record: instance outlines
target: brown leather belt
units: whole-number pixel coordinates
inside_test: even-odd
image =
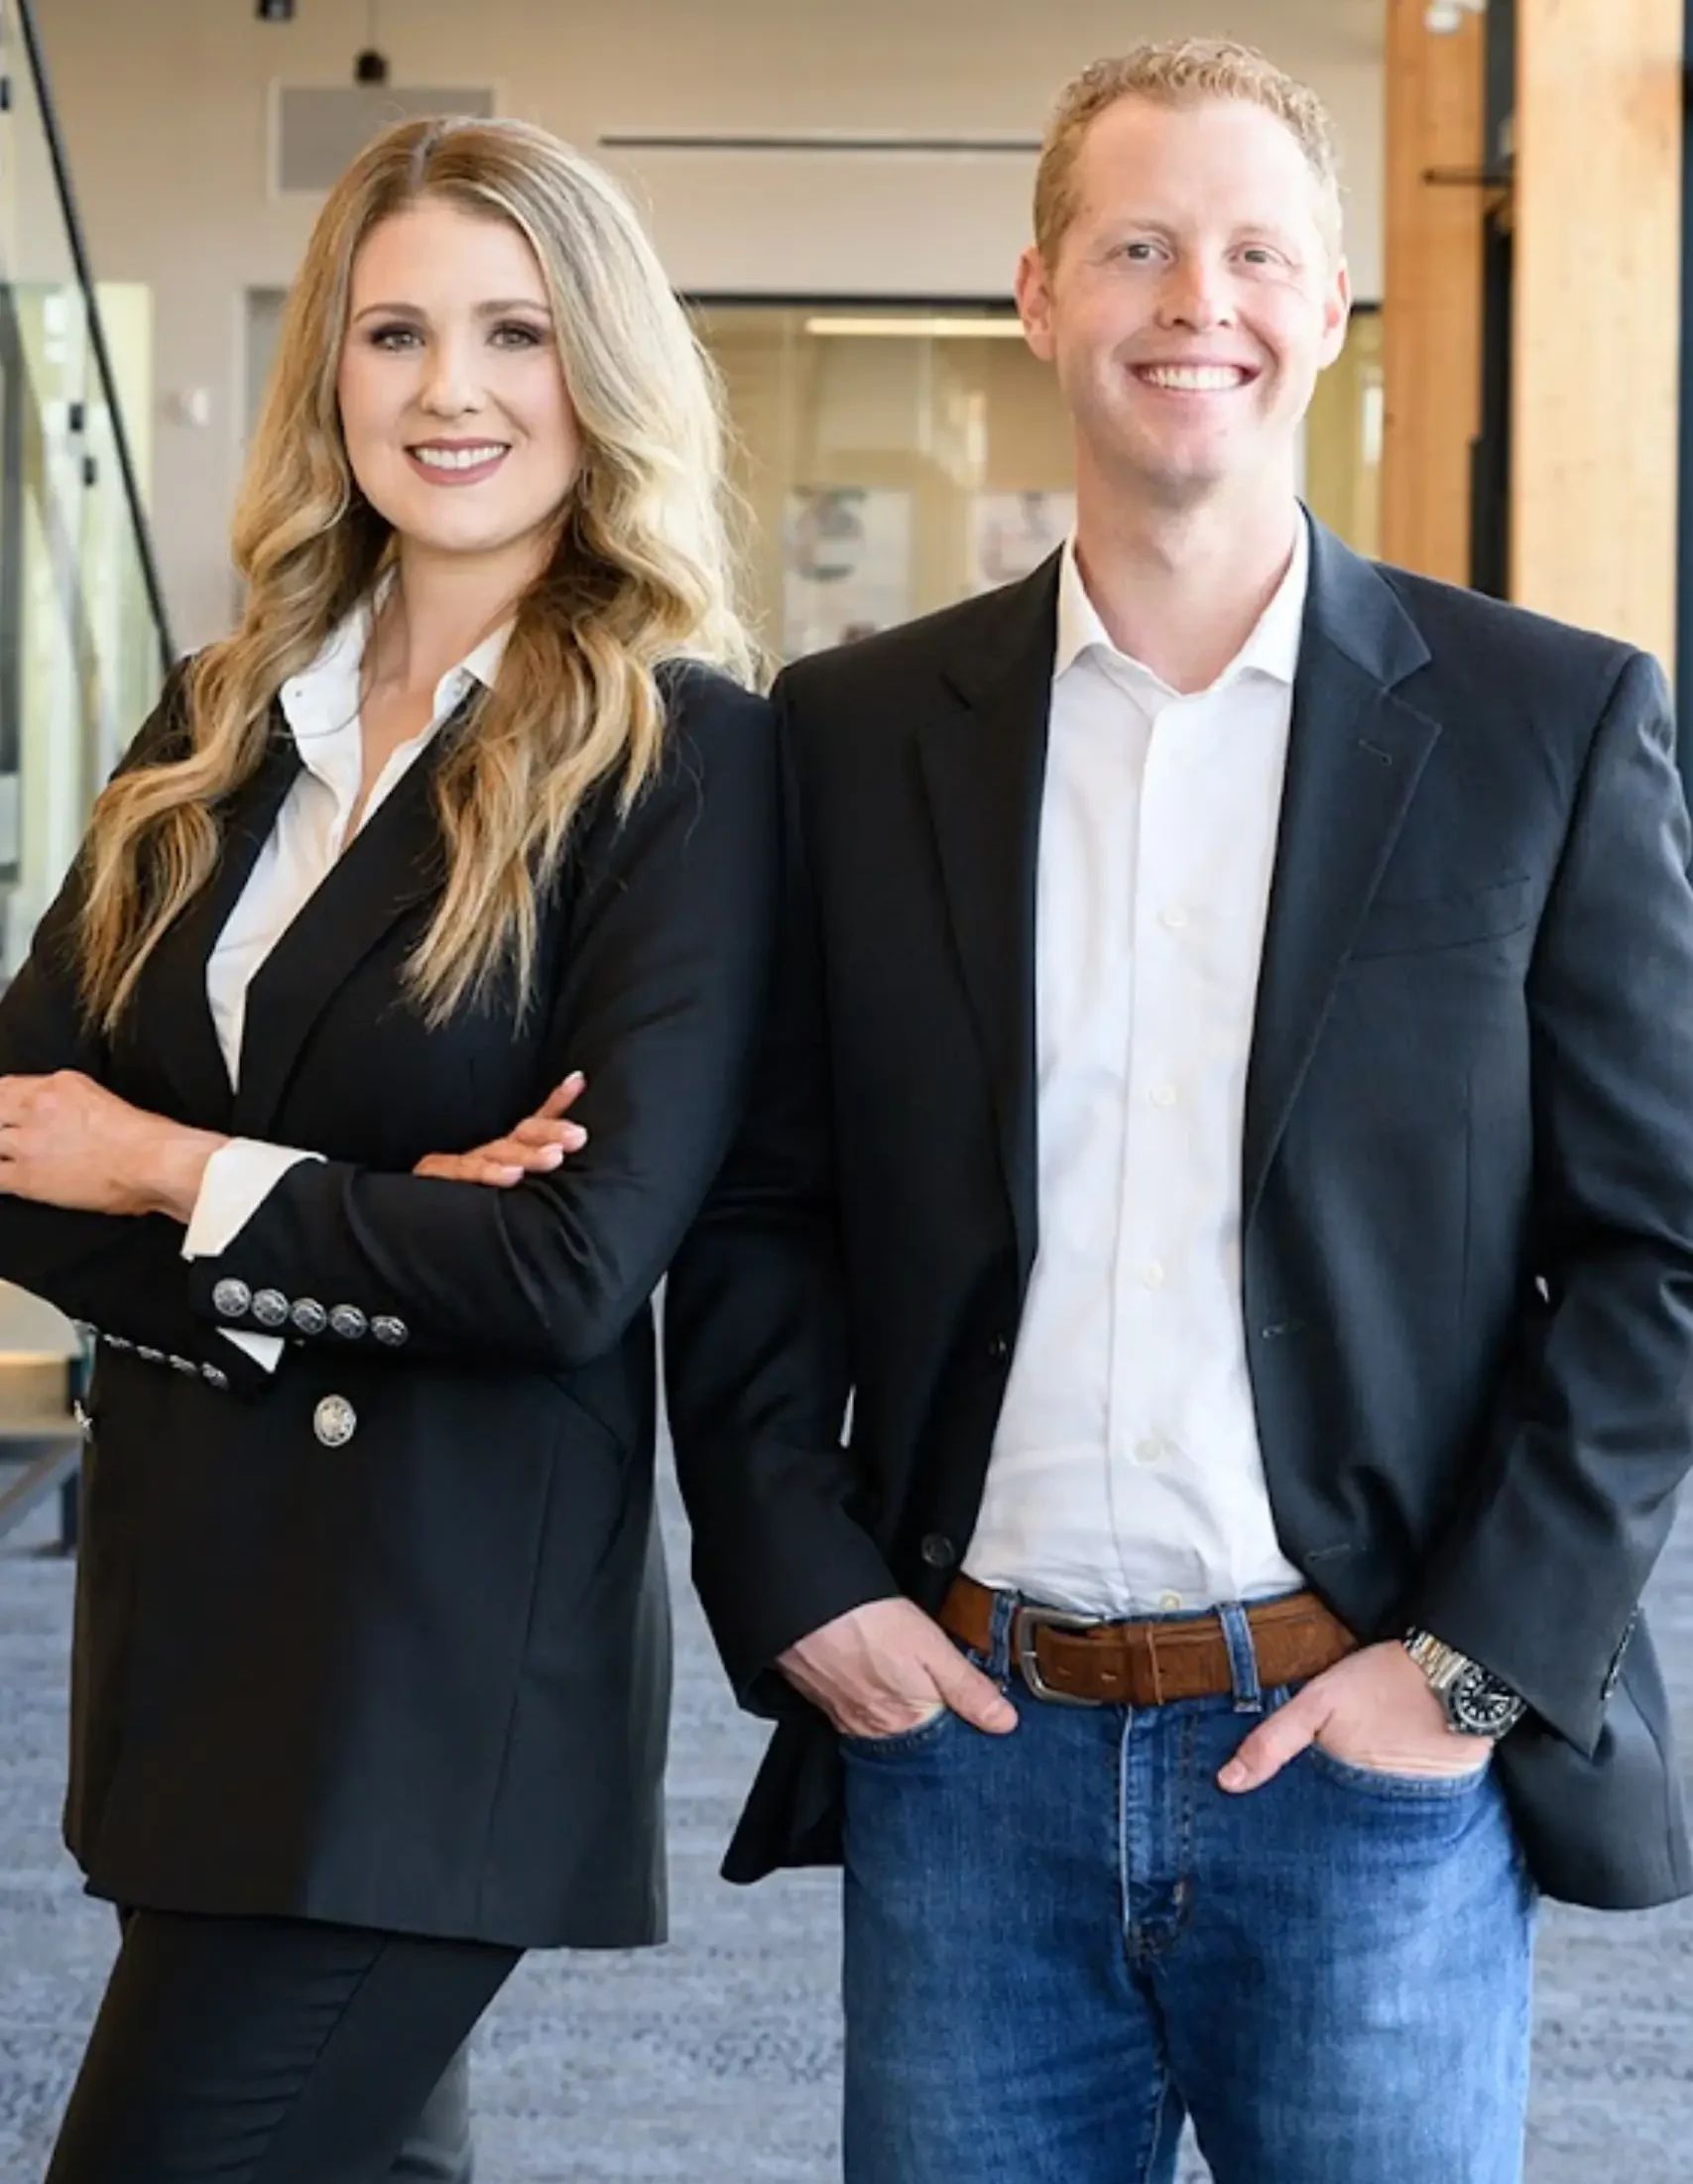
[[[1146,1708],[1171,1701],[1225,1695],[1234,1690],[1234,1677],[1221,1620],[1212,1614],[1174,1620],[1104,1622],[1027,1603],[1015,1610],[1010,1634],[1011,1655],[1030,1691],[1037,1697],[1084,1705],[1115,1704]],[[1356,1648],[1357,1640],[1314,1594],[1303,1592],[1247,1608],[1261,1687],[1299,1683],[1325,1670]],[[937,1619],[950,1636],[980,1655],[989,1653],[996,1592],[962,1575],[950,1587]]]

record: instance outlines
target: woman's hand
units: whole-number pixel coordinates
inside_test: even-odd
[[[418,1175],[470,1182],[498,1188],[511,1188],[529,1175],[550,1172],[587,1142],[587,1133],[580,1125],[562,1120],[584,1087],[585,1079],[580,1071],[568,1075],[534,1115],[519,1124],[509,1135],[460,1154],[437,1153],[425,1156],[413,1170]]]
[[[133,1106],[78,1071],[59,1071],[47,1076],[0,1076],[0,1192],[62,1208],[122,1215],[164,1213],[185,1224],[192,1212],[207,1161],[227,1140],[217,1134],[194,1130]]]

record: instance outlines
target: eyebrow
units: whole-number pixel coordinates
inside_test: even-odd
[[[1098,231],[1101,237],[1129,232],[1152,235],[1168,240],[1177,240],[1181,232],[1180,222],[1173,224],[1157,217],[1129,214],[1101,220]],[[1244,219],[1233,223],[1228,232],[1237,239],[1247,237],[1272,240],[1283,245],[1290,244],[1294,239],[1291,230],[1267,221]]]
[[[482,318],[492,318],[518,311],[531,311],[541,315],[549,315],[549,306],[544,301],[532,298],[518,298],[487,302],[475,306],[475,315]],[[418,305],[401,302],[380,302],[363,307],[353,315],[355,323],[371,315],[380,314],[423,320],[428,315]]]

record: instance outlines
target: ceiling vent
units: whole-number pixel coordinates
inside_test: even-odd
[[[382,130],[401,119],[434,115],[493,116],[495,109],[494,93],[490,87],[410,87],[392,84],[280,85],[276,106],[275,171],[280,193],[322,193],[329,190],[362,149]]]

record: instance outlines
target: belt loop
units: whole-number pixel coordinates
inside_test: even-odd
[[[989,1650],[985,1670],[996,1682],[1005,1683],[1012,1673],[1012,1645],[1013,1628],[1020,1603],[1018,1594],[997,1590],[993,1597],[990,1624]]]
[[[1228,1654],[1233,1681],[1234,1711],[1238,1714],[1263,1714],[1265,1708],[1253,1636],[1246,1608],[1241,1603],[1224,1603],[1216,1608]]]

